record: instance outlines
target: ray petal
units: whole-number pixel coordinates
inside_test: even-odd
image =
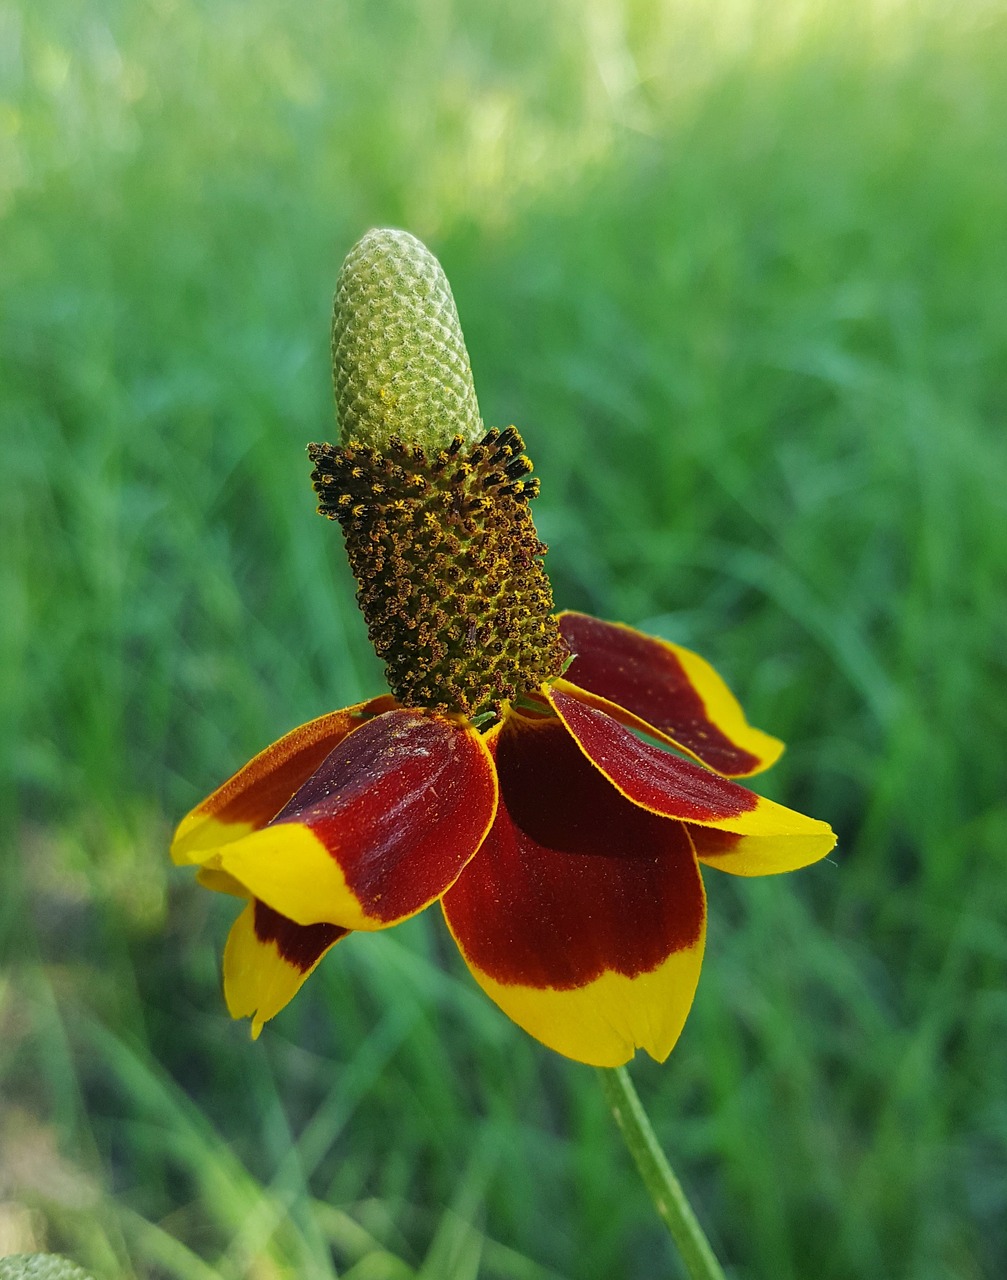
[[[584,614],[566,611],[558,616],[561,632],[575,658],[564,674],[592,702],[624,722],[671,743],[726,777],[750,776],[771,766],[783,751],[781,741],[748,724],[740,704],[714,668],[699,655],[686,648],[652,637],[622,624],[606,622]]]
[[[557,719],[532,721],[513,716],[495,743],[501,795],[496,821],[481,850],[441,901],[447,922],[475,979],[509,1017],[552,1049],[582,1062],[612,1067],[628,1060],[638,1046],[663,1061],[674,1046],[687,1016],[699,977],[705,934],[705,897],[693,850],[683,823],[666,821],[626,801],[586,759]]]
[[[266,748],[192,810],[179,824],[171,848],[171,855],[176,864],[201,864],[219,847],[262,828],[272,819],[342,740],[372,717],[398,706],[393,697],[383,696],[326,714],[294,729]]]
[[[303,925],[325,922],[348,928],[371,930],[389,927],[421,910],[445,891],[479,847],[493,820],[498,790],[492,758],[479,733],[464,720],[400,708],[373,718],[339,744],[267,826],[218,850],[220,868],[278,912]]]
[[[294,996],[323,957],[349,931],[329,924],[299,925],[269,908],[260,901],[250,901],[232,927],[225,947],[223,964],[225,1001],[232,1018],[252,1018],[252,1038],[257,1038],[264,1023],[276,1015]]]
[[[746,875],[766,874],[796,869],[824,857],[837,842],[829,825],[777,804],[697,764],[643,740],[601,709],[587,705],[559,680],[548,691],[550,702],[586,756],[630,801],[658,814],[699,825],[694,839],[700,860],[707,861],[706,849],[724,851],[710,854],[712,865]],[[721,835],[743,838],[742,844],[716,838]],[[718,834],[708,838],[703,830],[712,828]],[[734,848],[734,866],[725,849]]]

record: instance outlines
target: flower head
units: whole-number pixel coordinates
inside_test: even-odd
[[[419,242],[401,232],[372,232],[348,255],[337,290],[332,347],[342,443],[309,446],[320,512],[341,523],[370,637],[385,663],[391,693],[320,717],[280,738],[209,796],[182,821],[171,849],[175,862],[197,866],[200,884],[247,900],[224,949],[224,987],[231,1015],[252,1018],[253,1035],[290,1000],[325,953],[351,932],[389,928],[437,901],[475,980],[514,1021],[559,1053],[596,1065],[619,1065],[641,1047],[660,1061],[669,1055],[692,1004],[704,948],[706,909],[700,863],[746,877],[795,869],[823,857],[836,843],[829,826],[764,799],[732,780],[761,772],[777,759],[783,744],[750,725],[726,685],[703,658],[676,645],[580,613],[555,613],[529,506],[539,490],[516,429],[484,429],[453,301],[439,264]]]

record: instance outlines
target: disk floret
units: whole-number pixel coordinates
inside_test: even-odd
[[[474,446],[459,435],[436,454],[394,436],[382,450],[351,442],[341,448],[328,444],[309,445],[319,512],[340,522],[372,644],[384,662],[391,691],[403,704],[470,716],[502,715],[506,705],[560,673],[568,655],[553,614],[552,590],[540,561],[547,548],[538,540],[528,503],[539,492],[518,431],[492,429]]]

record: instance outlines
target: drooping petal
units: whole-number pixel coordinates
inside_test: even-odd
[[[725,853],[716,854],[716,866],[750,875],[797,869],[821,858],[835,846],[836,838],[829,825],[772,802],[725,778],[640,738],[603,710],[587,705],[561,680],[548,689],[549,700],[587,758],[632,802],[660,815],[745,838],[731,857],[739,859],[734,868]],[[696,849],[702,861],[717,843],[696,833]]]
[[[639,1046],[662,1062],[674,1046],[691,1005],[699,974],[705,937],[705,897],[694,852],[683,824],[662,819],[626,801],[586,759],[558,719],[529,721],[512,715],[494,744],[502,795],[495,823],[479,852],[442,900],[446,920],[475,979],[503,1011],[533,1036],[563,1055],[594,1065],[613,1066],[627,1061]]]
[[[225,1001],[232,1018],[252,1018],[252,1038],[257,1038],[263,1025],[290,1001],[327,951],[350,932],[330,924],[298,925],[257,900],[249,902],[232,927],[225,947],[223,963]]]
[[[291,731],[260,753],[191,811],[180,823],[171,846],[171,856],[176,864],[202,863],[213,850],[262,828],[272,819],[340,741],[372,717],[395,707],[397,703],[388,694],[316,718]]]
[[[769,875],[799,869],[821,859],[828,851],[813,837],[796,837],[747,836],[713,828],[690,825],[690,833],[700,862],[718,870],[745,877]]]
[[[498,792],[492,757],[477,731],[465,721],[399,708],[373,718],[343,740],[267,826],[216,851],[220,867],[255,896],[300,925],[328,922],[346,928],[373,930],[390,926],[418,912],[443,893],[478,849],[493,820]]]
[[[681,646],[652,637],[622,624],[610,623],[574,611],[559,614],[560,630],[575,658],[565,674],[568,680],[616,718],[673,744],[726,777],[750,776],[770,767],[784,750],[781,741],[749,725],[737,700],[711,665],[697,654]]]

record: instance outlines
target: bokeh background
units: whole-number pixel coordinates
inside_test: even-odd
[[[842,843],[828,863],[769,883],[706,874],[713,924],[699,996],[680,1044],[664,1067],[639,1059],[632,1071],[661,1136],[734,1280],[977,1280],[1007,1275],[1007,807],[1005,803],[1007,518],[1007,5],[981,0],[381,0],[3,0],[0,4],[0,946],[0,1252],[60,1248],[107,1280],[353,1277],[357,1280],[613,1280],[678,1274],[587,1068],[550,1055],[504,1019],[470,981],[436,914],[339,948],[256,1045],[221,1007],[217,960],[234,906],[200,891],[165,858],[173,822],[232,769],[292,725],[381,689],[335,528],[314,515],[304,443],[332,436],[327,309],[341,256],[369,225],[401,225],[430,243],[453,281],[487,422],[521,427],[544,483],[536,512],[558,601],[697,647],[727,675],[755,721],[792,744],[765,790],[834,824]]]

